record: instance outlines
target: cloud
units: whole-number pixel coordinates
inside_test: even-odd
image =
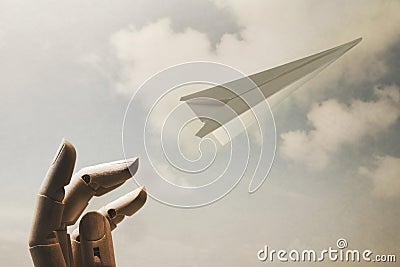
[[[197,31],[189,28],[182,32],[174,32],[171,27],[171,21],[167,18],[159,20],[140,29],[138,29],[132,26],[119,31],[112,36],[112,44],[115,49],[117,58],[121,67],[121,71],[119,75],[119,79],[116,85],[117,90],[121,92],[133,92],[148,78],[161,70],[170,66],[188,61],[199,60],[213,60],[213,54],[210,43],[206,34]]]
[[[128,26],[114,33],[111,37],[111,47],[119,66],[116,79],[114,83],[116,90],[129,96],[138,89],[143,82],[156,73],[172,65],[195,60],[220,62],[231,66],[249,74],[282,64],[320,51],[362,36],[364,40],[346,55],[320,74],[308,86],[308,90],[294,96],[297,102],[307,106],[326,95],[327,90],[344,83],[351,86],[376,81],[386,73],[387,67],[381,55],[400,39],[396,29],[400,23],[400,16],[396,15],[400,7],[400,1],[388,1],[384,4],[374,1],[334,1],[260,1],[214,0],[217,9],[226,10],[236,18],[237,24],[241,26],[238,32],[227,31],[215,46],[210,40],[207,32],[202,32],[199,27],[181,25],[179,32],[173,27],[172,18],[162,18],[151,22],[144,27]],[[330,154],[336,152],[342,145],[357,141],[365,136],[373,136],[391,126],[398,117],[398,109],[391,103],[397,99],[388,100],[388,90],[376,91],[377,101],[365,102],[355,99],[348,107],[333,99],[314,106],[308,116],[309,121],[314,130],[308,131],[297,130],[282,135],[283,143],[281,150],[283,156],[295,161],[300,161],[313,168],[323,168],[329,162]],[[161,87],[159,92],[150,92],[160,95],[166,91]],[[162,118],[153,126],[157,129]],[[188,146],[183,147],[192,147],[190,141]],[[203,20],[207,20],[206,13]]]
[[[389,127],[396,123],[400,115],[400,89],[393,85],[382,88],[375,88],[374,93],[377,98],[377,101],[366,102],[359,100],[352,100],[350,104],[346,105],[334,99],[330,99],[312,107],[307,115],[308,123],[313,129],[308,131],[302,130],[291,131],[286,133],[281,134],[282,142],[280,150],[282,156],[295,162],[303,163],[312,169],[319,170],[324,168],[328,163],[331,156],[345,145],[356,145],[364,138],[368,136],[375,137],[379,134],[389,129]]]
[[[374,187],[373,192],[376,196],[383,197],[396,197],[400,196],[400,158],[393,157],[389,156],[377,157],[374,162],[375,168],[369,169],[371,168],[361,167],[359,171],[360,174],[372,178],[373,183]]]
[[[348,2],[314,1],[257,1],[215,0],[215,4],[221,11],[228,10],[236,17],[238,24],[242,26],[240,31],[233,33],[229,31],[223,34],[215,49],[206,32],[183,26],[183,31],[175,31],[170,18],[162,18],[141,28],[130,25],[113,34],[111,38],[112,47],[120,67],[115,85],[118,91],[131,94],[150,76],[166,67],[179,63],[196,60],[209,60],[227,64],[249,74],[285,63],[354,39],[361,36],[364,40],[352,53],[351,58],[344,57],[329,71],[329,75],[323,76],[314,84],[312,92],[318,91],[322,93],[325,83],[335,83],[340,78],[356,83],[378,79],[388,70],[379,56],[398,40],[397,27],[400,23],[400,17],[396,15],[400,7],[400,2],[389,1],[384,4],[374,1],[361,2],[357,1]],[[204,19],[208,19],[206,13]],[[304,101],[310,98],[304,97]]]

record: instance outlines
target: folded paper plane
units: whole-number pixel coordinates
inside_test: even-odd
[[[202,138],[214,132],[222,126],[254,107],[261,102],[271,98],[300,80],[324,68],[339,58],[345,53],[360,42],[361,38],[352,41],[330,49],[304,58],[270,69],[220,85],[184,96],[179,99],[185,101],[204,124],[195,135]],[[229,108],[230,112],[226,112],[226,108]]]

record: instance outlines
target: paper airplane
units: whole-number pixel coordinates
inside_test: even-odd
[[[204,124],[195,135],[202,138],[214,132],[222,126],[234,119],[243,113],[251,109],[261,102],[272,97],[282,90],[305,77],[327,66],[339,58],[345,53],[360,42],[362,37],[352,41],[330,49],[298,60],[267,70],[220,85],[181,97],[180,100],[186,102]],[[226,105],[234,112],[223,112],[223,106],[226,111]]]

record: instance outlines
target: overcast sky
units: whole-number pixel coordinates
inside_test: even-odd
[[[0,0],[0,115],[1,121],[0,142],[1,176],[0,201],[1,205],[0,260],[10,266],[31,266],[27,242],[36,193],[63,136],[76,146],[78,153],[77,168],[124,158],[121,140],[123,116],[132,94],[149,77],[169,66],[195,60],[219,62],[249,74],[310,55],[360,37],[363,41],[297,91],[273,110],[277,129],[277,154],[268,179],[256,194],[248,194],[249,177],[244,177],[240,184],[226,197],[212,205],[196,209],[180,209],[167,206],[150,199],[142,210],[132,218],[127,219],[113,232],[118,266],[260,266],[256,253],[266,245],[276,249],[323,249],[335,245],[338,238],[346,238],[351,249],[369,249],[380,254],[399,254],[400,146],[400,75],[400,1],[251,1],[229,0],[201,1],[37,1],[33,2]],[[131,180],[115,192],[100,199],[94,199],[89,208],[95,209],[136,187]]]

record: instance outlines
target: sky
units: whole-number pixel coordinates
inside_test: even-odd
[[[27,243],[36,194],[60,142],[64,137],[74,144],[78,153],[76,169],[123,158],[122,133],[124,114],[132,96],[144,82],[155,74],[170,66],[190,61],[209,61],[227,65],[248,75],[304,57],[361,37],[363,41],[272,109],[276,124],[277,148],[274,162],[266,181],[256,193],[248,194],[250,178],[246,176],[228,195],[211,205],[194,209],[181,209],[165,205],[150,198],[142,210],[120,224],[113,234],[118,266],[257,266],[270,264],[258,262],[257,251],[267,246],[276,249],[324,249],[335,245],[338,238],[345,238],[352,249],[369,249],[378,254],[399,254],[400,146],[399,132],[400,128],[400,33],[400,1],[315,1],[241,1],[237,0],[183,1],[37,1],[33,2],[0,0],[0,92],[1,144],[0,157],[2,163],[0,197],[1,202],[0,259],[9,266],[32,266]],[[88,210],[97,208],[137,187],[133,180],[104,197],[92,200]],[[162,95],[164,87],[152,93]],[[137,129],[138,140],[143,129]],[[295,266],[301,263],[280,263]],[[322,266],[336,263],[317,263]]]

